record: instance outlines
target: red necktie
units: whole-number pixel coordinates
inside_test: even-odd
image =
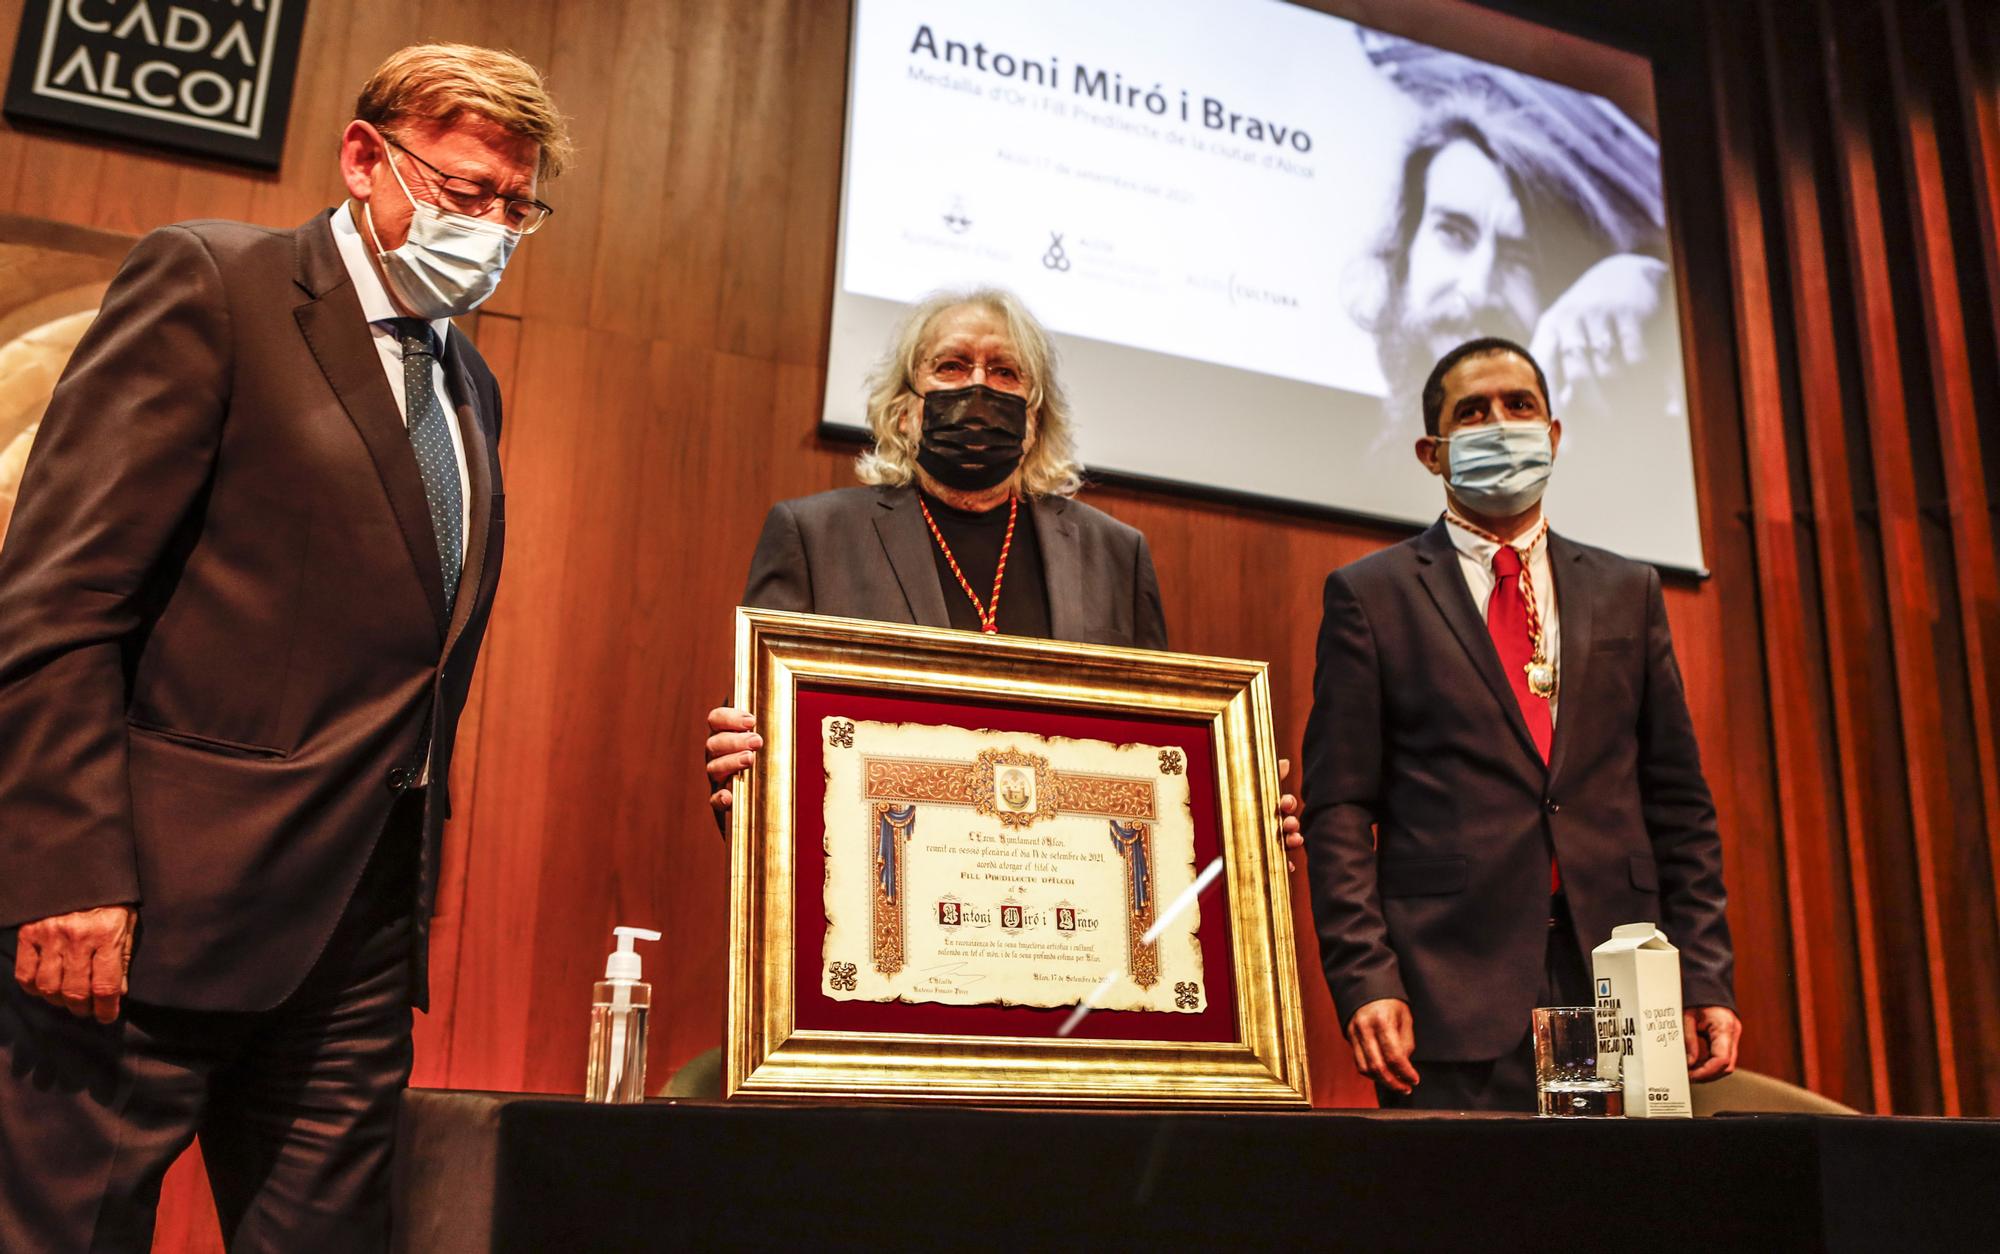
[[[1533,644],[1520,579],[1522,559],[1512,546],[1500,545],[1492,558],[1496,584],[1487,609],[1487,623],[1501,666],[1509,682],[1536,747],[1544,763],[1548,762],[1552,740],[1552,721],[1549,702],[1530,693],[1526,668],[1533,656]],[[1560,889],[1560,874],[1551,855],[1551,894]]]

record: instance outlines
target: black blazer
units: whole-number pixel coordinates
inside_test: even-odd
[[[942,627],[951,623],[914,487],[851,487],[778,503],[770,509],[754,555],[742,603],[749,606]],[[1090,506],[1066,497],[1029,497],[1028,502],[1044,565],[1052,638],[1068,641],[1166,649],[1167,634],[1152,560],[1144,534]]]
[[[498,580],[504,528],[498,445],[501,400],[491,372],[461,334],[449,336],[444,362],[466,447],[472,514],[455,614],[447,618],[437,547],[415,454],[325,214],[293,232],[208,220],[151,232],[127,258],[54,394],[26,469],[0,573],[0,926],[111,903],[140,903],[129,995],[146,1003],[249,1012],[278,1004],[310,970],[346,904],[399,795],[414,784],[435,730],[418,906],[415,1001],[425,1004],[425,951],[455,731]]]
[[[1585,958],[1620,923],[1656,920],[1682,952],[1684,1004],[1733,1006],[1732,963],[1714,808],[1702,771],[1655,570],[1551,533],[1549,554],[1561,613],[1560,702],[1549,764],[1542,764],[1441,521],[1418,536],[1331,573],[1326,582],[1311,713],[1304,742],[1304,828],[1322,963],[1343,1025],[1368,1000],[1401,997],[1414,1011],[1416,1058],[1466,1061],[1496,1058],[1520,1043],[1543,978],[1551,841]]]

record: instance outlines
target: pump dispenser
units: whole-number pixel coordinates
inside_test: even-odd
[[[628,1104],[645,1100],[646,1029],[652,986],[642,981],[641,957],[634,948],[635,940],[659,941],[660,932],[635,927],[615,927],[616,949],[607,957],[604,979],[594,985],[585,1101]]]

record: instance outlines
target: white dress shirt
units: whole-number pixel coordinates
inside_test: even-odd
[[[1557,592],[1548,555],[1548,528],[1537,523],[1524,567],[1533,586],[1536,608],[1541,620],[1544,648],[1548,661],[1557,668],[1558,693],[1550,699],[1551,728],[1555,721],[1560,693],[1560,633]],[[1483,624],[1497,581],[1491,562],[1498,545],[1448,521],[1445,526],[1458,553],[1460,569]]]
[[[368,256],[369,245],[359,231],[348,204],[344,204],[332,215],[331,224],[336,245],[354,286],[397,407],[408,423],[404,364],[399,336],[387,320],[401,316]],[[462,536],[470,540],[472,503],[464,441],[441,361],[434,361],[431,380],[449,431],[458,468],[462,506]],[[450,319],[430,320],[435,349],[441,353],[452,330]],[[430,752],[427,748],[418,786],[430,785]]]
[[[368,256],[369,245],[356,226],[349,204],[343,204],[330,219],[335,241],[354,286],[394,398],[407,423],[408,417],[402,349],[397,333],[387,320],[401,316]],[[448,427],[458,467],[462,503],[461,536],[470,538],[472,502],[463,436],[457,420],[457,411],[449,390],[445,371],[440,360],[433,365],[432,383]],[[437,351],[442,352],[452,330],[451,320],[443,318],[430,321]]]

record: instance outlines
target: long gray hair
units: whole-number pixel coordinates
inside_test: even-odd
[[[1026,378],[1028,408],[1035,417],[1036,442],[1023,461],[1022,484],[1028,494],[1069,496],[1081,488],[1081,468],[1076,464],[1070,403],[1056,376],[1054,349],[1047,331],[1012,292],[994,286],[934,293],[912,308],[868,380],[867,420],[875,445],[857,461],[857,475],[864,483],[901,486],[914,480],[918,441],[902,428],[909,407],[921,404],[914,383],[930,345],[935,322],[946,313],[969,306],[984,308],[1004,323]]]

